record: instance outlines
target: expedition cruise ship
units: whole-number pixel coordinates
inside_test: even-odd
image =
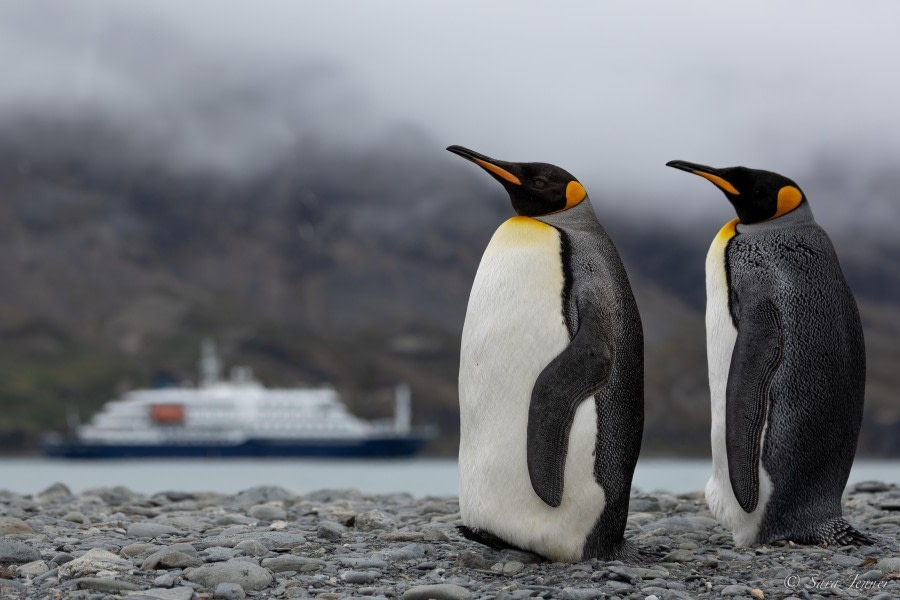
[[[234,368],[229,379],[221,378],[221,365],[212,341],[204,341],[200,365],[201,383],[196,387],[176,387],[134,390],[107,404],[86,424],[75,426],[67,437],[53,433],[44,440],[44,452],[51,456],[73,458],[199,457],[400,457],[416,454],[435,435],[432,428],[411,428],[411,404],[409,388],[402,384],[395,389],[395,418],[384,421],[367,421],[351,414],[332,387],[268,389],[255,379],[247,366]]]

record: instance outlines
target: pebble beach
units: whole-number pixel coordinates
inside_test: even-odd
[[[626,536],[659,556],[635,562],[589,560],[578,564],[550,563],[528,552],[491,550],[463,538],[456,528],[461,522],[456,497],[414,497],[407,494],[369,495],[353,490],[326,490],[299,495],[277,486],[254,487],[233,495],[168,491],[147,495],[121,487],[89,489],[75,495],[62,483],[30,496],[0,490],[0,598],[38,600],[190,600],[391,598],[400,600],[558,598],[577,600],[611,598],[660,600],[690,598],[819,598],[856,597],[883,600],[900,597],[900,492],[896,485],[872,481],[855,484],[845,495],[845,517],[860,530],[879,539],[875,546],[851,547],[798,546],[788,542],[751,548],[734,547],[731,535],[715,522],[701,494],[633,493]]]

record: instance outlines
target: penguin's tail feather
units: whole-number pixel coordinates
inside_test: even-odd
[[[497,536],[487,531],[480,529],[468,527],[464,525],[460,525],[456,528],[465,538],[497,550],[504,550],[509,549],[520,550],[519,548],[503,540]]]
[[[876,543],[876,539],[859,531],[842,518],[837,518],[828,521],[817,527],[812,533],[809,540],[801,540],[802,542],[820,544],[824,544],[840,546],[853,545],[872,545]]]

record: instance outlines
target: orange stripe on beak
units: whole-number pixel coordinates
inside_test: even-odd
[[[521,185],[521,181],[514,175],[505,170],[500,167],[480,159],[475,158],[474,160],[478,165],[509,182],[517,185]]]
[[[734,195],[740,195],[740,193],[734,186],[724,179],[718,176],[698,170],[693,170],[692,173],[698,175],[707,179],[725,191]]]

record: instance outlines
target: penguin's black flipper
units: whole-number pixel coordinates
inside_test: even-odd
[[[527,463],[532,486],[537,495],[549,506],[558,507],[562,500],[564,475],[570,428],[576,411],[581,402],[593,395],[604,386],[609,376],[611,360],[611,347],[599,318],[590,314],[582,314],[578,330],[570,343],[538,376],[531,397],[527,430]]]
[[[757,507],[759,496],[759,463],[761,452],[761,436],[767,417],[770,385],[781,361],[783,352],[781,318],[777,308],[768,298],[747,305],[738,316],[738,332],[731,361],[726,392],[726,446],[730,480],[736,499],[744,511],[750,513]]]

